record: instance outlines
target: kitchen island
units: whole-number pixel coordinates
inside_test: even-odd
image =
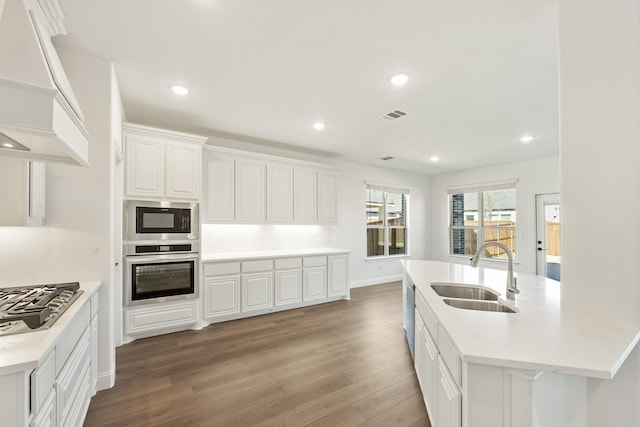
[[[517,274],[519,293],[514,300],[506,300],[506,271],[433,261],[404,260],[405,281],[415,285],[415,366],[430,416],[435,427],[463,426],[467,427],[522,426],[540,426],[577,427],[586,425],[587,378],[612,379],[640,338],[638,330],[607,323],[561,311],[560,283],[540,276]],[[516,313],[469,310],[450,306],[430,286],[435,283],[478,285],[499,295],[498,302],[513,309]]]
[[[97,361],[98,291],[102,282],[80,282],[81,294],[56,321],[49,329],[35,331],[0,337],[0,403],[0,409],[3,415],[2,426],[82,426],[90,399],[95,394],[97,379]]]

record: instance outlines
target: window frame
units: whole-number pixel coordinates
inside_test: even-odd
[[[365,187],[365,214],[368,221],[368,212],[367,205],[369,201],[367,192],[371,190],[383,192],[382,208],[381,213],[383,221],[381,225],[372,225],[366,224],[365,233],[365,242],[368,245],[368,229],[375,229],[382,230],[383,236],[384,254],[378,255],[368,255],[368,246],[365,249],[366,260],[377,260],[398,257],[406,257],[410,256],[409,232],[409,216],[410,198],[409,189],[389,186],[384,186],[377,184],[373,184],[367,183]],[[389,225],[388,221],[387,202],[389,193],[396,194],[402,194],[404,197],[404,225]],[[404,229],[405,252],[402,254],[389,254],[390,250],[390,237],[392,229]]]
[[[456,257],[468,257],[474,254],[458,254],[453,252],[454,246],[454,230],[475,230],[476,234],[476,248],[480,248],[485,242],[485,232],[489,230],[502,231],[511,231],[513,235],[515,249],[513,252],[514,261],[518,254],[516,242],[518,222],[517,217],[517,203],[516,180],[505,182],[474,186],[449,189],[447,201],[449,214],[448,221],[448,255]],[[514,204],[515,226],[505,226],[485,225],[485,216],[484,193],[493,191],[504,190],[510,189],[514,191]],[[476,226],[460,225],[453,226],[454,207],[453,204],[453,195],[458,194],[467,194],[470,193],[475,193],[477,197],[477,203],[478,207],[477,214],[478,219]],[[507,258],[490,257],[486,257],[484,251],[480,255],[482,259],[500,262],[507,262]],[[463,212],[464,223],[467,219]]]

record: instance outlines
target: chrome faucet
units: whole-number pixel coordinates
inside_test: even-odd
[[[506,291],[507,295],[507,299],[515,300],[515,295],[520,292],[517,286],[516,279],[513,272],[513,256],[511,251],[508,247],[501,243],[497,242],[487,242],[479,248],[475,254],[471,259],[470,265],[475,268],[477,268],[481,253],[486,248],[490,246],[495,246],[505,251],[507,255],[508,259],[507,276]]]

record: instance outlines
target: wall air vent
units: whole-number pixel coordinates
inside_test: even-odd
[[[388,120],[392,120],[400,118],[406,115],[407,115],[407,113],[401,110],[396,109],[389,112],[382,116],[382,118]]]
[[[386,157],[382,157],[379,159],[385,161],[390,160],[395,158],[391,156],[390,156],[384,156]]]

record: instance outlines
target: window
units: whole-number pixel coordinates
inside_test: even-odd
[[[367,184],[366,191],[366,215],[367,237],[367,257],[378,257],[396,255],[404,255],[408,253],[407,240],[407,218],[409,193],[408,189],[393,188],[379,185]]]
[[[488,242],[499,242],[508,247],[515,255],[516,251],[516,217],[515,182],[449,190],[450,229],[450,254],[457,255],[472,255],[476,253],[478,248]],[[498,247],[488,247],[481,255],[488,258],[499,259],[506,258],[506,253]]]

